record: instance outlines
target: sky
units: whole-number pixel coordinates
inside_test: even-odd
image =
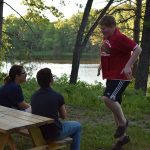
[[[83,11],[83,10],[85,6],[87,1],[85,0],[65,0],[66,2],[66,6],[65,6],[58,4],[59,0],[57,0],[57,3],[56,0],[44,0],[46,1],[48,5],[53,5],[57,8],[64,14],[65,18],[67,18],[71,17],[71,16],[79,11]],[[22,0],[4,0],[4,2],[5,2],[15,9],[17,11],[22,15],[26,14],[26,6],[25,6],[21,4]],[[14,11],[8,6],[4,3],[3,12],[3,16],[6,17],[11,14],[13,14],[17,16],[17,13]],[[94,8],[98,9],[103,7],[104,5],[104,1],[102,0],[94,0],[92,7],[93,8]],[[51,20],[54,20],[55,22],[56,18],[48,13],[47,14],[49,15],[45,15]],[[84,7],[79,9],[76,5],[75,3],[81,3]]]

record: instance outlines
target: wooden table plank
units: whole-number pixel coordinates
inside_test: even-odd
[[[15,130],[17,127],[19,129],[20,128],[32,126],[34,125],[33,122],[31,122],[23,120],[13,117],[6,115],[0,115],[0,129],[5,131],[8,132]]]
[[[37,116],[37,114],[35,118],[35,115],[30,115],[32,114],[28,115],[30,116],[26,115],[26,112],[24,113],[25,112],[21,113],[23,112],[13,111],[14,112],[10,111],[3,111],[5,112],[0,112],[3,114],[18,118],[24,120],[29,121],[35,123],[43,122],[43,121],[48,123],[52,123],[53,121],[53,119],[49,118],[44,118],[46,117],[42,118],[40,117],[42,116]]]
[[[12,129],[12,124],[11,126],[9,121],[1,121],[0,119],[0,133],[3,133],[10,132],[8,131]]]
[[[41,125],[48,124],[54,122],[54,120],[50,118],[46,117],[41,117],[43,116],[36,115],[26,112],[14,109],[2,106],[0,106],[0,131],[1,135],[0,144],[1,148],[0,149],[3,150],[3,148],[6,144],[10,144],[10,140],[8,139],[5,140],[4,136],[9,135],[11,138],[11,134],[12,132],[16,132],[22,129],[27,129],[29,130],[31,135],[32,131],[36,129],[41,132],[40,128],[38,127]],[[40,138],[38,137],[40,136],[36,136],[35,139],[33,137],[33,141]],[[11,146],[12,149],[14,145],[14,142]],[[2,140],[4,140],[6,141],[2,143]],[[40,146],[43,144],[39,145]]]
[[[45,117],[41,116],[26,112],[14,109],[6,107],[0,105],[0,113],[2,113],[12,111],[12,115],[15,114],[19,114],[23,116],[28,116],[29,118],[33,118],[44,121],[47,121],[48,117]],[[52,118],[51,120],[53,120]],[[49,117],[49,119],[50,119],[50,118]]]
[[[2,106],[0,106],[0,132],[4,133],[9,132],[11,132],[15,130],[19,130],[24,128],[28,128],[36,126],[39,126],[44,124],[48,124],[53,122],[53,119],[46,117],[44,117],[36,115],[26,112],[9,108]]]
[[[3,107],[5,106],[0,105],[0,112],[3,111],[7,111],[8,109],[8,107]]]

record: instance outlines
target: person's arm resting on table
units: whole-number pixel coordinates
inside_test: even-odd
[[[29,108],[31,106],[29,104],[24,101],[23,101],[19,103],[18,106],[21,110],[24,110]]]

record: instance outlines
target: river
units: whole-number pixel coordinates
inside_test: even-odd
[[[47,62],[31,62],[33,63],[28,63],[24,65],[29,69],[30,67],[31,69],[30,71],[26,71],[29,73],[30,72],[31,77],[35,77],[38,70],[42,68],[47,67],[51,69],[53,74],[57,76],[57,77],[61,77],[64,73],[65,74],[69,77],[71,72],[71,66],[73,66],[69,63],[59,63],[53,62],[55,63]],[[95,84],[95,82],[101,82],[105,87],[105,80],[102,79],[102,76],[97,77],[97,72],[98,64],[90,64],[84,63],[86,64],[80,64],[78,75],[78,79],[82,81],[84,81],[90,84]],[[2,72],[7,73],[8,73],[11,66],[11,63],[7,63],[3,62]],[[148,87],[150,87],[150,78],[149,76]]]
[[[26,64],[25,65],[28,69],[30,65],[31,68],[30,73],[32,77],[35,77],[38,70],[42,68],[47,67],[51,69],[53,74],[57,76],[57,77],[61,77],[64,73],[65,74],[69,77],[71,72],[71,67],[72,65],[68,63],[63,63],[65,64],[59,63],[43,62],[34,62]],[[104,86],[105,84],[105,80],[103,80],[101,76],[97,77],[97,72],[98,64],[80,64],[78,75],[78,79],[82,81],[84,81],[90,84],[94,84],[97,80],[97,82],[101,82]],[[3,62],[2,72],[8,73],[11,66],[11,65],[12,64]],[[28,70],[27,72],[29,72]]]

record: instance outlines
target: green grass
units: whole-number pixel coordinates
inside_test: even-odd
[[[62,93],[65,98],[68,114],[68,120],[75,120],[81,122],[82,126],[81,150],[110,150],[115,141],[114,137],[113,139],[113,134],[116,128],[113,119],[111,112],[107,109],[103,103],[100,98],[104,89],[100,83],[98,83],[95,85],[90,85],[84,82],[79,81],[76,85],[72,85],[68,84],[68,78],[64,75],[61,79],[57,79],[52,87],[57,91]],[[131,142],[124,147],[124,150],[150,150],[150,97],[144,97],[141,91],[137,92],[136,93],[131,85],[126,91],[123,97],[123,102],[122,106],[126,116],[129,120],[129,127],[127,133],[131,138]],[[30,103],[30,98],[33,93],[38,87],[37,83],[33,80],[30,80],[23,85],[23,90],[26,100]],[[29,149],[32,145],[31,140],[23,137],[19,135],[14,135],[18,145],[19,150],[24,150]]]

